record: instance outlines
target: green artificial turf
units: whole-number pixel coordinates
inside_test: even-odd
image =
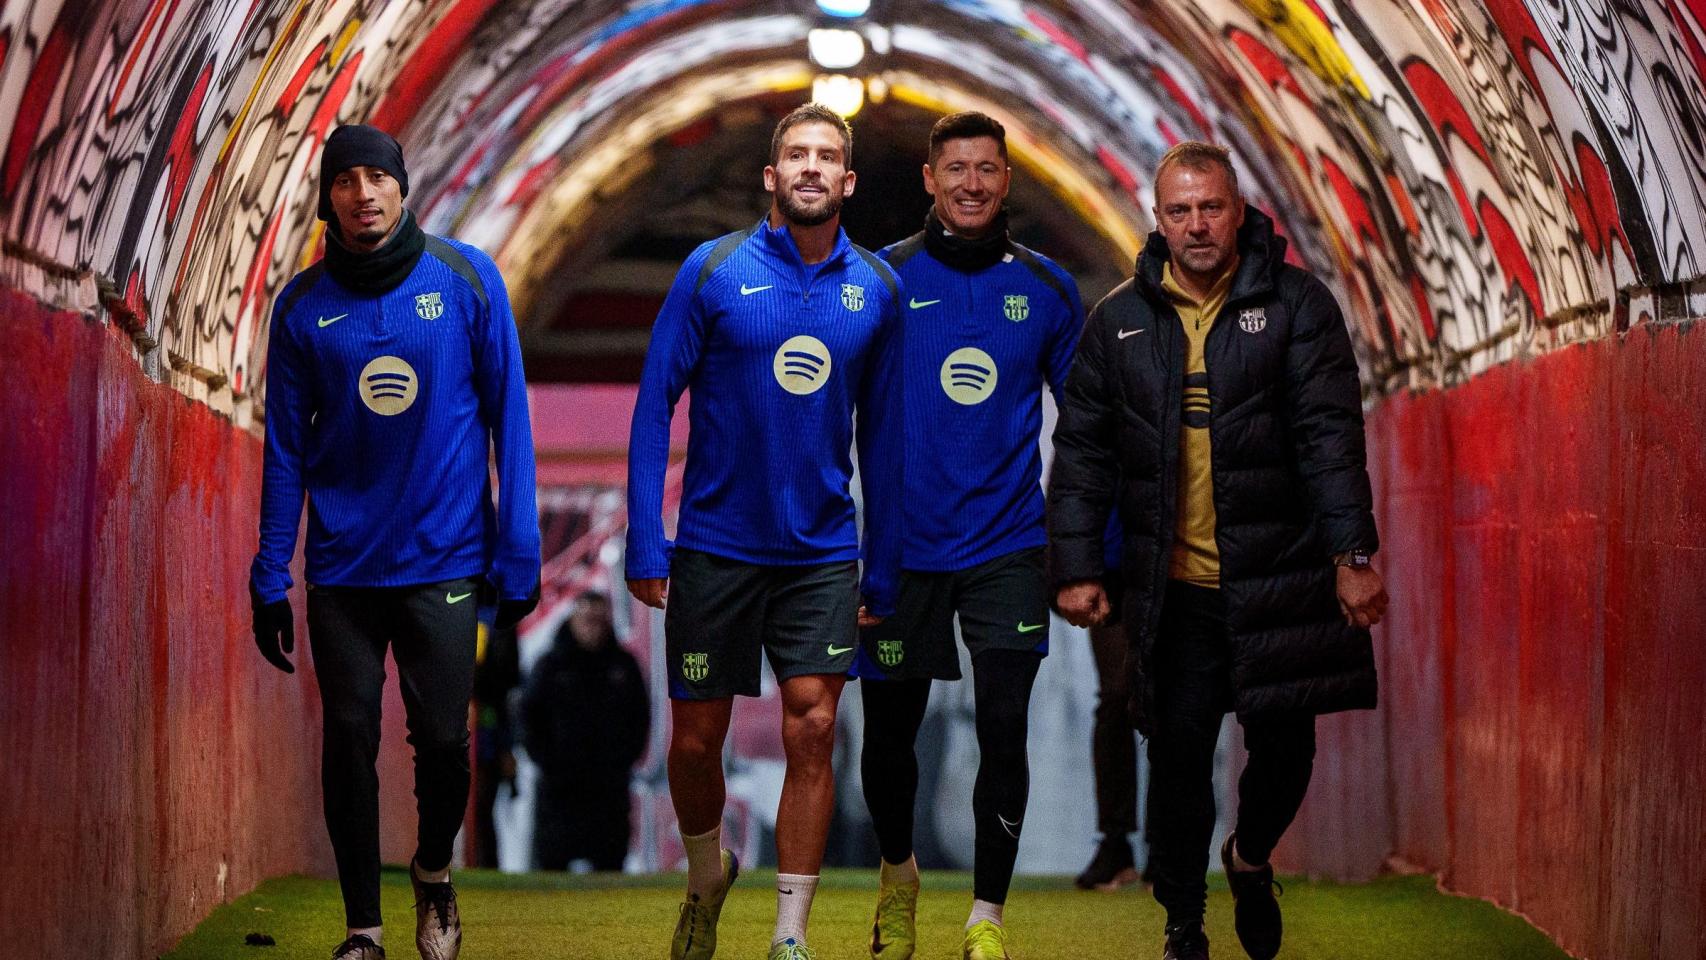
[[[463,960],[665,960],[683,886],[681,875],[597,878],[549,874],[510,875],[470,870],[455,875],[465,930]],[[1286,934],[1281,960],[1438,960],[1443,957],[1482,960],[1563,960],[1567,955],[1522,920],[1479,901],[1440,894],[1429,877],[1386,877],[1367,884],[1343,885],[1284,878]],[[1005,912],[1016,960],[1160,958],[1163,913],[1141,887],[1114,893],[1080,892],[1061,878],[1017,878]],[[326,960],[343,934],[338,886],[331,880],[289,877],[269,880],[252,893],[218,909],[166,956],[166,960]],[[826,873],[814,903],[810,942],[821,960],[865,960],[876,871],[837,870]],[[773,872],[743,873],[725,908],[719,930],[719,960],[764,960],[774,917]],[[958,960],[961,933],[971,898],[968,873],[926,873],[919,908],[919,960]],[[399,960],[415,958],[410,887],[401,869],[387,869],[382,880],[388,955]],[[1211,878],[1208,930],[1215,958],[1243,959],[1232,928],[1232,904],[1219,877]],[[244,946],[250,932],[273,936],[276,947]]]

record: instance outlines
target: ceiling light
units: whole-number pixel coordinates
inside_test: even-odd
[[[865,14],[870,9],[870,0],[817,0],[817,6],[824,13],[831,16],[847,18],[856,18]]]
[[[859,78],[841,74],[824,74],[814,78],[811,99],[828,107],[844,118],[852,118],[864,104],[864,84]]]
[[[864,58],[865,46],[863,36],[854,30],[818,28],[808,31],[808,51],[813,62],[823,69],[834,70],[847,69],[857,65]]]

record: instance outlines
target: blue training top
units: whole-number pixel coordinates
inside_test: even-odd
[[[404,283],[380,296],[351,293],[317,264],[293,278],[276,301],[268,348],[265,448],[259,546],[250,577],[263,602],[280,600],[291,586],[290,567],[305,493],[309,508],[305,577],[312,584],[373,587],[413,585],[485,574],[504,599],[525,599],[539,580],[540,548],[531,429],[517,331],[502,278],[491,258],[470,244],[429,236],[419,261]],[[495,510],[488,467],[494,445],[501,496]]]
[[[889,388],[899,367],[899,292],[892,270],[838,232],[832,254],[821,264],[805,265],[789,230],[760,225],[699,246],[680,269],[656,321],[639,387],[630,435],[626,577],[633,579],[668,577],[670,549],[661,518],[671,416],[683,390],[691,389],[690,428],[676,545],[760,565],[807,565],[854,559],[861,555],[851,488],[854,407],[865,512],[864,596],[873,615],[890,614],[899,588],[902,392]]]
[[[906,539],[902,567],[923,572],[961,571],[1007,553],[1046,544],[1040,453],[1041,395],[1045,380],[1059,402],[1085,315],[1074,280],[1054,262],[1012,242],[1002,261],[972,274],[949,268],[930,254],[920,233],[879,252],[896,270],[909,297],[904,338],[906,413]]]

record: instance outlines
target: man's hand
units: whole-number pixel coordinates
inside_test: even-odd
[[[1385,614],[1389,601],[1380,576],[1372,567],[1356,567],[1341,565],[1336,568],[1337,597],[1348,625],[1367,628],[1379,623]]]
[[[541,584],[536,581],[530,595],[523,599],[499,599],[496,606],[493,628],[497,630],[507,630],[515,628],[520,622],[538,606],[541,598]]]
[[[645,579],[629,579],[626,583],[631,594],[642,603],[653,608],[664,609],[667,601],[668,578],[647,578]]]
[[[1062,586],[1057,593],[1056,606],[1069,623],[1081,627],[1097,626],[1105,622],[1111,613],[1111,606],[1104,587],[1100,580],[1086,580]]]
[[[294,616],[287,596],[271,603],[264,603],[252,583],[249,588],[253,615],[252,627],[257,647],[266,660],[285,673],[294,673],[294,667],[287,655],[294,651]]]
[[[870,614],[867,605],[861,604],[857,612],[857,626],[861,628],[868,628],[876,626],[882,622],[886,618]]]

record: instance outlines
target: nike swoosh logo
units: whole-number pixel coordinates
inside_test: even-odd
[[[1137,328],[1139,329],[1127,330],[1122,329],[1117,332],[1118,338],[1122,340],[1134,335],[1142,333],[1147,328]]]
[[[455,604],[467,598],[472,595],[472,591],[458,595],[447,593],[446,600],[447,604]]]
[[[740,291],[743,296],[752,294],[773,288],[774,284],[755,287],[748,287],[743,282]]]
[[[794,891],[791,889],[779,889],[778,893],[782,895],[793,895]]]
[[[1009,835],[1016,840],[1020,837],[1017,831],[1019,824],[1018,822],[1009,822],[1002,816],[998,814],[998,820]]]
[[[1029,633],[1043,628],[1045,624],[1028,625],[1021,621],[1017,626],[1018,633]]]
[[[348,312],[329,318],[322,318],[318,320],[318,326],[323,328],[332,324],[343,318],[348,316]]]
[[[911,309],[916,309],[940,303],[941,299],[936,299],[924,301],[920,301],[914,298],[910,300],[909,305]]]
[[[832,645],[827,646],[828,655],[835,656],[851,651],[854,647],[843,647],[839,648]]]

